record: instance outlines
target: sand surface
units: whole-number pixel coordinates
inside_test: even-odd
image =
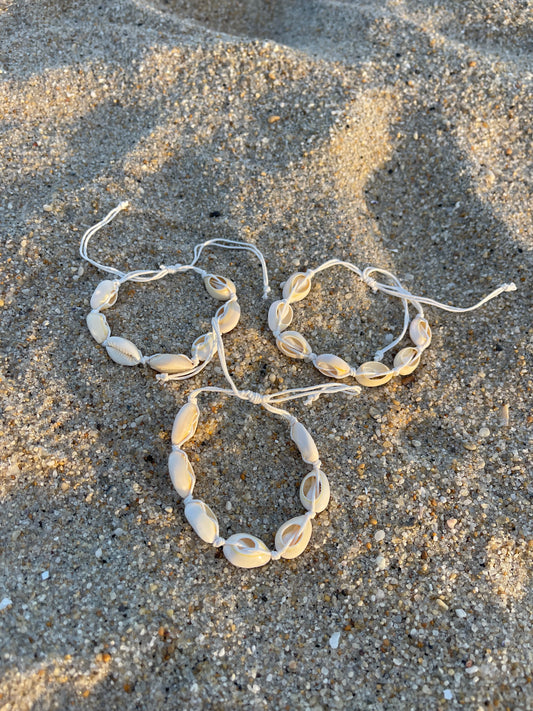
[[[0,532],[0,710],[5,711],[64,709],[370,709],[374,710],[525,709],[533,708],[532,328],[532,70],[533,8],[529,0],[171,0],[73,1],[0,0],[1,423]],[[414,292],[466,307],[505,281],[519,286],[475,312],[455,315],[427,307],[434,340],[414,374],[359,394],[286,405],[313,433],[332,489],[331,506],[315,520],[309,547],[301,557],[250,571],[233,568],[219,551],[196,539],[169,480],[167,464],[173,418],[192,388],[226,384],[216,361],[194,379],[161,387],[150,368],[118,366],[92,338],[84,325],[91,293],[104,275],[78,257],[82,233],[124,199],[131,206],[95,238],[91,254],[123,270],[190,260],[194,243],[214,237],[240,238],[260,246],[268,262],[275,299],[285,278],[334,257],[390,269]],[[222,535],[249,530],[272,547],[277,526],[302,511],[297,488],[306,471],[284,422],[251,404],[213,394],[202,398],[199,432],[187,447],[198,477],[196,493],[218,513]],[[349,272],[336,268],[316,278],[310,297],[295,306],[295,325],[319,352],[333,352],[359,365],[401,327],[401,303],[371,291]],[[326,381],[310,364],[289,360],[278,351],[267,324],[258,263],[251,255],[211,250],[200,265],[235,280],[242,309],[241,323],[225,339],[228,363],[239,387],[265,392]],[[125,288],[108,318],[114,333],[131,339],[145,352],[189,352],[192,341],[207,329],[215,306],[195,274]]]

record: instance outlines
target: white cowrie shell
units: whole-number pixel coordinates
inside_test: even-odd
[[[175,418],[172,431],[171,438],[172,444],[179,447],[193,437],[197,428],[199,417],[199,410],[196,403],[189,401],[181,407]]]
[[[420,360],[420,352],[418,349],[411,347],[406,347],[399,351],[394,358],[394,368],[397,369],[400,375],[407,375],[413,372],[419,364]]]
[[[237,533],[229,537],[223,545],[223,552],[228,561],[237,567],[248,568],[253,568],[262,566],[269,562],[271,558],[271,553],[265,544],[259,539],[252,535],[244,533]]]
[[[218,320],[219,327],[222,334],[228,333],[235,328],[239,321],[241,314],[241,310],[238,301],[229,301],[229,302],[220,307],[216,312],[215,316]]]
[[[90,302],[91,309],[106,309],[114,305],[117,299],[118,293],[118,282],[109,280],[104,280],[99,283],[93,293]]]
[[[180,497],[185,498],[191,495],[196,481],[194,471],[186,453],[181,450],[173,450],[169,457],[168,464],[170,477],[173,485]]]
[[[315,443],[312,437],[308,431],[300,422],[296,421],[291,425],[290,432],[291,438],[295,443],[301,454],[303,461],[307,463],[312,464],[319,459],[318,451]]]
[[[293,309],[287,301],[283,300],[273,301],[270,307],[268,315],[268,322],[270,329],[274,332],[278,331],[280,332],[286,329],[291,323],[293,319]]]
[[[92,311],[87,315],[86,320],[88,328],[93,338],[100,344],[104,342],[111,335],[111,331],[106,319],[105,315],[97,311]]]
[[[362,385],[368,387],[373,387],[382,385],[389,381],[394,373],[384,364],[376,361],[363,363],[357,370],[356,373],[356,380]]]
[[[289,520],[283,524],[278,530],[275,537],[275,544],[276,550],[281,552],[289,542],[288,546],[281,555],[283,558],[290,559],[294,558],[301,554],[307,546],[311,536],[312,530],[312,525],[310,520],[304,516],[300,516]]]
[[[330,487],[329,482],[325,474],[320,470],[316,470],[309,473],[303,480],[300,487],[300,499],[305,509],[319,513],[325,510],[329,504],[330,496]]]
[[[230,280],[222,276],[211,274],[209,274],[204,277],[204,284],[206,289],[210,295],[219,300],[227,300],[236,293],[236,288],[234,283]]]
[[[314,364],[319,371],[328,377],[337,378],[339,379],[347,377],[351,372],[351,368],[349,364],[338,356],[331,354],[321,354],[315,359]]]
[[[280,351],[289,357],[297,359],[303,359],[310,356],[312,352],[311,347],[307,341],[299,332],[293,331],[285,331],[276,338],[276,343]]]
[[[289,278],[285,283],[283,289],[283,297],[290,303],[298,302],[307,296],[311,288],[311,278],[303,273],[297,272],[289,277]]]
[[[216,352],[217,348],[216,343],[216,338],[214,333],[208,333],[197,338],[192,345],[192,353],[193,359],[197,359],[201,361],[205,361]]]
[[[110,336],[104,343],[107,351],[112,360],[119,364],[127,366],[133,366],[139,364],[142,358],[142,355],[138,348],[130,341],[124,338]]]
[[[180,373],[187,373],[194,369],[195,365],[188,356],[181,354],[155,354],[148,359],[147,362],[151,368],[161,373],[175,374]]]
[[[416,346],[426,348],[430,345],[431,339],[431,329],[426,319],[418,315],[410,323],[409,334],[412,341]]]
[[[207,504],[200,500],[193,500],[187,503],[185,507],[185,515],[191,526],[200,538],[209,544],[213,544],[219,533],[219,525],[216,516]]]

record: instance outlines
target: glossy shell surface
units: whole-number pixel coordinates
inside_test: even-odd
[[[290,430],[291,439],[294,441],[299,450],[303,460],[307,463],[312,464],[319,459],[318,451],[315,443],[312,437],[306,428],[299,421],[292,423]]]
[[[181,450],[174,450],[170,453],[168,464],[170,477],[173,485],[180,497],[185,498],[193,492],[195,481],[195,475],[191,464],[186,453]]]
[[[151,368],[161,373],[175,374],[180,373],[187,373],[193,370],[195,365],[190,358],[182,354],[155,354],[149,358],[147,362]]]
[[[229,537],[224,544],[223,548],[223,552],[228,561],[237,567],[248,568],[253,568],[263,566],[271,560],[271,553],[265,544],[258,538],[252,535],[244,533],[237,533]]]
[[[300,516],[289,520],[280,526],[275,537],[275,546],[277,551],[283,551],[281,555],[283,558],[290,559],[294,558],[301,554],[308,545],[312,532],[312,526],[311,521],[304,516]]]
[[[240,320],[241,310],[238,301],[232,300],[220,307],[216,312],[215,316],[218,320],[219,327],[222,334],[227,333],[234,329]]]
[[[132,366],[139,364],[142,358],[142,355],[138,348],[130,341],[124,338],[110,336],[105,342],[105,346],[108,353],[112,360],[121,365]]]
[[[280,351],[289,357],[297,359],[303,359],[308,357],[311,355],[312,351],[311,347],[307,341],[299,332],[293,331],[285,331],[276,338],[276,343]]]
[[[224,301],[230,299],[236,292],[235,284],[229,279],[222,276],[211,274],[209,274],[204,277],[204,284],[206,289],[210,295],[219,300],[223,300]]]
[[[270,307],[268,315],[268,320],[269,326],[272,332],[280,332],[285,330],[292,323],[293,317],[293,309],[287,301],[283,300],[273,301]]]
[[[182,406],[177,414],[174,421],[171,437],[172,444],[179,447],[194,436],[198,424],[199,416],[199,410],[196,402],[188,402]]]
[[[332,354],[318,355],[314,362],[316,368],[327,377],[340,379],[349,376],[351,371],[351,366],[341,358]]]
[[[216,337],[214,333],[208,333],[197,338],[192,345],[192,353],[193,359],[198,358],[199,361],[205,361],[217,352]]]
[[[90,304],[92,309],[99,309],[101,310],[106,309],[114,305],[117,299],[118,293],[118,286],[117,282],[109,280],[104,280],[98,284],[91,297]]]
[[[319,469],[308,474],[303,480],[300,487],[300,499],[305,509],[319,513],[325,510],[329,504],[330,496],[330,487],[329,482],[325,474]]]
[[[283,289],[283,298],[287,300],[290,303],[294,303],[303,299],[308,295],[311,288],[311,279],[308,275],[298,272],[289,277],[289,278],[285,283]]]
[[[382,385],[388,382],[393,375],[392,371],[383,363],[375,361],[371,361],[363,364],[356,370],[356,380],[362,385],[368,387],[374,387]]]
[[[214,513],[206,503],[200,500],[193,499],[185,505],[185,515],[191,526],[200,538],[211,545],[219,535],[219,525],[216,517]]]
[[[409,329],[409,334],[412,341],[415,345],[425,349],[430,345],[431,339],[431,329],[426,319],[418,315],[411,321]]]
[[[93,338],[101,345],[111,334],[111,331],[106,319],[105,315],[97,311],[92,311],[87,315],[86,320],[88,328]]]
[[[420,353],[416,348],[410,347],[406,347],[399,351],[394,358],[394,368],[397,369],[400,375],[407,375],[413,372],[419,364],[420,360]]]

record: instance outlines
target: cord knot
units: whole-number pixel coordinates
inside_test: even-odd
[[[256,405],[260,405],[267,401],[268,401],[268,396],[262,394],[254,391],[246,390],[248,391],[241,391],[240,395],[244,399]]]
[[[165,265],[163,264],[159,267],[161,271],[166,271],[168,275],[169,274],[171,275],[175,274],[182,269],[183,265],[178,263],[177,264],[171,265]]]
[[[378,283],[374,278],[369,275],[363,273],[362,277],[361,277],[364,283],[366,283],[375,293],[378,289]]]
[[[212,545],[217,548],[218,547],[220,547],[224,545],[226,541],[223,537],[217,536],[214,540]]]
[[[378,362],[382,362],[384,355],[384,354],[383,350],[377,350],[374,356],[374,360]]]

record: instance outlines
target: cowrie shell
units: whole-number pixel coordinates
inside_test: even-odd
[[[426,319],[418,315],[410,323],[409,334],[412,341],[416,346],[426,348],[430,345],[431,339],[431,329]]]
[[[350,375],[351,369],[350,365],[340,357],[332,354],[323,354],[318,356],[314,361],[315,367],[322,373],[328,377],[337,378],[344,378]]]
[[[185,515],[191,526],[200,538],[209,544],[213,544],[219,533],[219,526],[218,521],[215,515],[208,505],[204,501],[194,499],[185,505]]]
[[[192,345],[192,353],[193,359],[198,358],[199,361],[204,361],[216,353],[217,349],[215,333],[208,333],[197,338]]]
[[[308,357],[311,355],[312,351],[311,347],[307,341],[299,332],[293,331],[285,331],[276,338],[276,343],[280,351],[289,357],[297,359],[303,359]]]
[[[185,498],[192,494],[196,479],[192,466],[185,452],[181,450],[173,450],[169,457],[168,464],[170,477],[173,485],[180,497]]]
[[[230,280],[222,276],[211,274],[209,274],[204,277],[204,284],[206,289],[210,295],[219,300],[227,300],[236,293],[236,288],[234,283]]]
[[[407,375],[413,372],[419,364],[420,360],[420,352],[418,349],[411,347],[406,347],[399,351],[394,358],[394,367],[400,375]]]
[[[253,568],[262,566],[269,562],[271,558],[271,552],[263,542],[258,538],[252,535],[244,533],[237,533],[229,537],[223,545],[223,552],[228,561],[237,567],[248,568]]]
[[[285,283],[283,289],[283,297],[290,303],[298,302],[307,296],[311,288],[311,279],[308,275],[298,272],[289,277],[289,278]]]
[[[326,476],[320,469],[311,472],[302,480],[300,487],[300,499],[305,509],[319,513],[325,510],[329,504],[330,496],[330,487],[329,482]]]
[[[195,402],[189,401],[180,409],[175,418],[172,431],[171,438],[172,444],[179,447],[193,437],[197,428],[199,417],[199,409]]]
[[[234,329],[240,320],[241,310],[237,301],[229,301],[229,302],[220,307],[216,312],[215,316],[218,320],[218,324],[221,332],[223,334],[227,333]]]
[[[294,441],[300,452],[304,462],[311,464],[319,460],[319,456],[318,451],[315,443],[312,437],[308,431],[300,422],[296,421],[291,425],[290,432],[291,439]]]
[[[190,372],[196,366],[187,355],[177,354],[155,354],[147,360],[148,363],[151,368],[161,373],[173,374]]]
[[[355,377],[360,384],[367,387],[373,387],[382,385],[389,381],[394,373],[384,364],[376,361],[363,363],[357,370]]]
[[[86,318],[88,328],[93,338],[101,345],[111,334],[111,331],[106,319],[105,315],[97,311],[91,311]]]
[[[112,360],[119,364],[127,366],[133,366],[139,364],[142,358],[142,355],[138,348],[130,341],[124,338],[111,336],[105,340],[105,346],[108,353]]]
[[[270,307],[268,315],[268,322],[270,329],[274,332],[278,331],[280,332],[286,329],[291,323],[293,319],[293,309],[287,301],[283,300],[273,301]]]
[[[289,520],[283,524],[278,530],[275,537],[275,544],[276,550],[280,552],[284,550],[281,554],[282,558],[290,559],[294,558],[301,554],[308,545],[312,532],[312,525],[309,519],[304,516],[300,516]],[[288,543],[288,548],[284,548]]]
[[[93,310],[100,309],[106,309],[114,305],[117,299],[118,293],[118,283],[110,280],[104,280],[97,285],[97,286],[91,297],[90,305]]]

